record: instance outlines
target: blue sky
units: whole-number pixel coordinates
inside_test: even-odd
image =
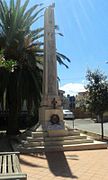
[[[58,25],[60,29],[59,32],[63,33],[64,37],[61,37],[57,35],[56,40],[56,42],[57,50],[65,55],[70,58],[71,62],[72,63],[68,63],[69,67],[69,69],[64,68],[66,67],[60,66],[58,64],[58,76],[61,78],[60,85],[62,89],[68,85],[68,90],[71,89],[70,93],[72,93],[72,89],[74,86],[74,91],[82,91],[83,89],[79,90],[81,86],[81,89],[86,79],[85,78],[88,67],[91,70],[99,69],[108,76],[108,64],[104,63],[108,60],[108,0],[52,0],[30,0],[29,6],[39,3],[44,3],[45,6],[49,5],[54,2],[55,4],[55,21],[57,25]]]
[[[108,6],[108,1],[106,0],[69,0],[67,4],[65,0],[62,0],[61,13],[58,11],[59,9],[57,5],[59,3],[56,3],[57,9],[55,12],[56,13],[56,17],[59,17],[57,21],[60,27],[61,31],[63,31],[64,37],[62,40],[57,41],[58,49],[59,49],[71,59],[71,63],[70,68],[68,71],[62,68],[58,71],[61,77],[62,84],[73,82],[77,83],[75,82],[81,83],[85,78],[86,72],[88,68],[92,70],[98,68],[104,72],[108,75],[108,68],[106,63],[104,62],[108,60],[108,10],[107,12]],[[60,0],[57,1],[60,2]]]

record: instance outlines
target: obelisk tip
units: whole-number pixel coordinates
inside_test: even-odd
[[[55,3],[52,3],[51,7],[54,8],[55,8]]]

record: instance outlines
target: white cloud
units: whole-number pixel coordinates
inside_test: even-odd
[[[75,95],[79,93],[77,92],[82,92],[86,91],[84,87],[84,84],[78,83],[69,83],[67,84],[63,85],[65,86],[60,87],[60,91],[61,90],[65,91],[65,95],[69,94],[69,95],[73,96],[72,95],[76,96]]]

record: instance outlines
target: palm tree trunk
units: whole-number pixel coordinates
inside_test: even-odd
[[[7,125],[7,134],[10,135],[15,135],[19,134],[19,129],[17,116],[17,112],[12,110],[11,111],[10,109],[9,114]]]
[[[17,96],[17,91],[15,91],[16,93],[14,94],[13,92],[13,96],[10,95],[12,94],[9,94],[8,99],[8,104],[9,114],[7,124],[7,134],[10,135],[14,135],[19,134],[19,130],[18,115],[18,109]],[[13,87],[15,87],[14,85]]]

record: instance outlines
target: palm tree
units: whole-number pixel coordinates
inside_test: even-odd
[[[0,1],[0,50],[4,50],[2,54],[2,60],[4,57],[4,61],[5,62],[1,63],[0,72],[0,99],[4,99],[3,98],[5,94],[6,100],[6,107],[9,111],[9,119],[7,129],[7,134],[14,134],[18,133],[19,127],[17,119],[18,119],[18,114],[20,111],[24,100],[26,100],[28,109],[30,111],[33,104],[38,107],[39,105],[41,93],[42,70],[40,68],[39,63],[41,63],[41,57],[43,56],[43,52],[41,46],[44,44],[38,41],[43,35],[43,28],[38,28],[35,30],[30,29],[31,25],[39,19],[41,13],[44,8],[37,9],[41,6],[39,5],[35,5],[26,11],[29,0],[26,0],[22,6],[20,0],[17,0],[15,5],[14,0],[10,0],[10,5],[8,6],[5,0]],[[10,64],[10,67],[5,65]]]
[[[35,30],[31,30],[32,24],[36,23],[38,19],[42,16],[43,9],[42,4],[38,5],[35,5],[29,9],[27,9],[28,4],[30,0],[26,0],[22,6],[21,0],[16,0],[16,4],[14,0],[10,0],[10,4],[8,5],[5,0],[0,0],[0,49],[1,53],[0,74],[0,101],[3,102],[4,96],[6,101],[5,107],[9,112],[9,116],[7,128],[7,134],[15,134],[19,133],[18,115],[21,110],[22,104],[26,99],[28,112],[32,111],[31,110],[33,105],[35,106],[35,109],[38,109],[40,102],[41,97],[42,75],[42,71],[43,53],[43,43],[41,38],[44,36],[44,28],[36,28]],[[57,52],[57,59],[60,64],[64,64],[67,67],[66,63],[62,62],[65,60],[70,61],[67,57]]]

